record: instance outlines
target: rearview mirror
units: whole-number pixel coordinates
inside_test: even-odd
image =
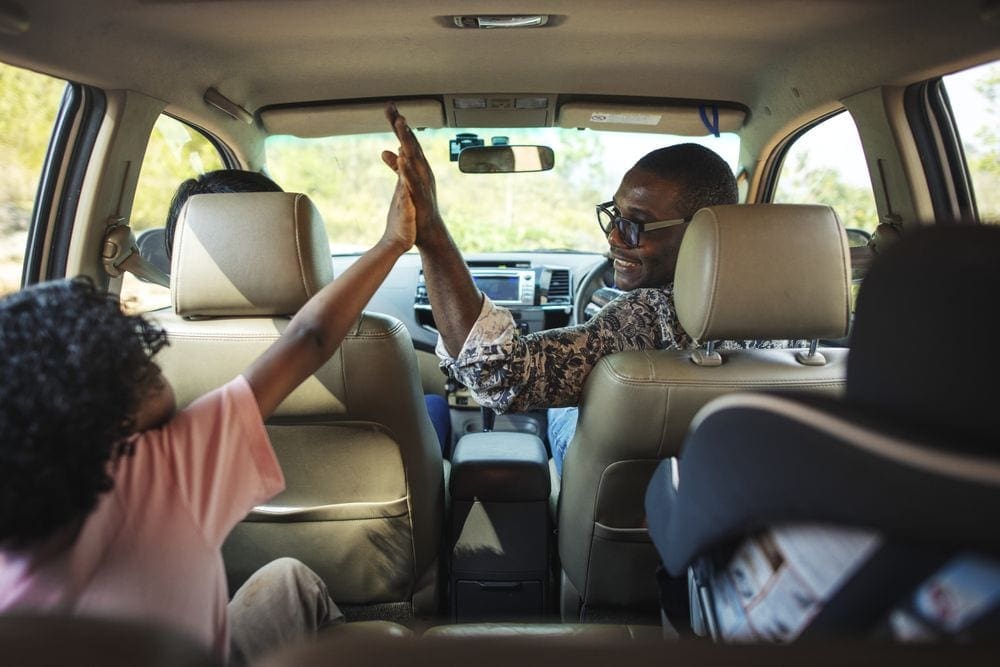
[[[554,152],[549,146],[523,145],[497,145],[495,146],[470,146],[461,150],[458,159],[459,170],[464,173],[506,173],[547,171],[554,167]]]
[[[858,247],[867,246],[871,239],[871,234],[864,230],[856,228],[846,228],[846,233],[849,245],[849,247]]]

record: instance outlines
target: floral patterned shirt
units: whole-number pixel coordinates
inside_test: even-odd
[[[625,293],[610,302],[595,316],[584,324],[528,334],[520,334],[510,311],[496,305],[484,294],[482,310],[457,357],[451,358],[439,337],[436,351],[442,362],[442,367],[449,375],[469,388],[479,403],[502,413],[549,407],[577,405],[586,379],[594,366],[601,357],[620,351],[656,349],[683,349],[693,347],[691,339],[678,323],[673,302],[673,284],[663,288],[640,288]],[[763,348],[780,348],[806,346],[802,341],[750,341],[721,341],[716,349]]]

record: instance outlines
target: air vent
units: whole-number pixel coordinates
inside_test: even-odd
[[[549,283],[548,294],[548,303],[563,302],[568,303],[571,301],[570,296],[570,277],[568,269],[553,269]]]

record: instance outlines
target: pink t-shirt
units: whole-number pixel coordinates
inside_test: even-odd
[[[284,478],[274,454],[249,383],[242,376],[196,400],[161,428],[140,433],[135,440],[134,454],[117,460],[113,471],[114,489],[101,497],[95,510],[86,518],[74,543],[58,549],[59,535],[29,553],[0,550],[0,611],[38,610],[144,619],[169,625],[196,638],[224,658],[228,655],[227,587],[220,547],[228,532],[255,506],[284,489]]]

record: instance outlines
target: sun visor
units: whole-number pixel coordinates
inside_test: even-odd
[[[303,138],[313,138],[340,135],[373,133],[391,131],[384,115],[385,102],[365,102],[359,103],[282,107],[260,110],[261,120],[269,135],[291,135]],[[441,101],[433,99],[412,99],[396,102],[399,112],[405,116],[410,126],[417,128],[441,128],[444,124],[444,114]]]
[[[594,102],[569,102],[559,108],[557,124],[565,128],[588,128],[596,130],[661,133],[688,136],[701,136],[740,130],[747,116],[743,110],[711,104],[697,105],[652,105],[606,104]]]

